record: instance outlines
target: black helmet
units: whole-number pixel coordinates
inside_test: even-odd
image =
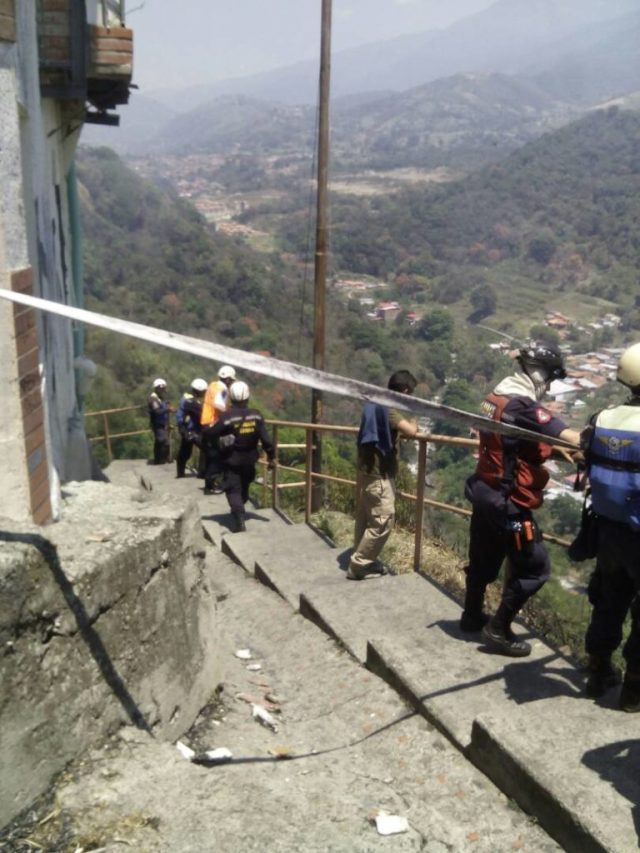
[[[555,344],[543,342],[533,342],[519,351],[518,360],[522,368],[527,375],[538,369],[545,373],[547,381],[565,378],[567,374],[564,366],[562,353]]]

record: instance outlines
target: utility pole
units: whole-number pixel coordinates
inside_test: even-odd
[[[327,199],[329,151],[329,114],[331,47],[331,22],[332,0],[322,0],[321,46],[319,102],[316,233],[314,275],[314,325],[313,368],[321,370],[325,370],[325,304],[328,232]],[[312,437],[313,447],[310,471],[320,473],[322,463],[322,439],[320,431],[314,431]],[[323,421],[323,393],[315,388],[312,392],[311,424],[318,424]],[[322,483],[318,481],[313,484],[312,495],[312,511],[319,511],[322,500]]]

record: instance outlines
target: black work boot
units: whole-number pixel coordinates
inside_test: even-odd
[[[467,610],[466,607],[462,614],[459,625],[461,631],[465,633],[476,633],[481,631],[490,620],[490,616],[481,610],[473,611]]]
[[[531,652],[531,647],[529,643],[519,640],[508,625],[498,621],[495,617],[486,624],[482,630],[482,637],[491,651],[511,657],[527,657]]]
[[[459,624],[460,630],[465,633],[471,633],[480,632],[489,621],[490,617],[483,612],[483,605],[484,601],[485,587],[472,587],[468,583],[465,594],[464,608]]]
[[[233,522],[233,532],[242,532],[246,531],[245,516],[244,512],[234,511],[232,512]]]
[[[621,678],[620,671],[612,665],[611,660],[609,656],[604,656],[590,655],[587,667],[588,676],[585,686],[585,695],[589,698],[599,698],[610,688],[620,683]]]
[[[633,671],[627,670],[624,677],[619,703],[620,710],[630,713],[640,712],[640,671]]]

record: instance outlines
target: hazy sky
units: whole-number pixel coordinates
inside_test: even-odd
[[[134,80],[144,92],[166,87],[173,88],[241,76],[316,57],[319,52],[321,0],[143,0],[128,0],[127,24],[134,29]],[[459,18],[490,6],[495,0],[333,0],[333,28],[332,43],[334,51],[403,34],[444,27]]]

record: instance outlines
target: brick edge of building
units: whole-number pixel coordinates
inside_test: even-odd
[[[26,463],[29,486],[31,514],[34,522],[40,526],[52,521],[49,472],[45,434],[44,414],[39,367],[40,359],[35,310],[22,305],[14,305],[14,322],[16,350],[25,446]],[[29,295],[33,294],[33,269],[29,267],[11,273],[11,287],[13,291]]]

